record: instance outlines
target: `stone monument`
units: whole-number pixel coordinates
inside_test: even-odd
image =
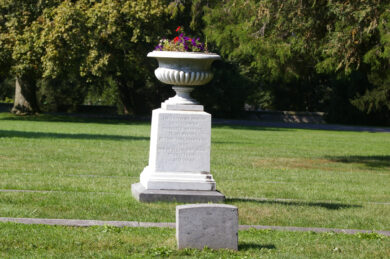
[[[167,51],[153,51],[147,55],[158,60],[159,66],[155,71],[156,77],[164,83],[173,85],[176,95],[162,103],[161,108],[153,110],[151,132],[149,159],[149,164],[144,169],[140,176],[140,182],[132,185],[132,195],[141,202],[165,201],[190,202],[224,202],[224,196],[216,190],[216,184],[210,172],[211,120],[211,115],[203,111],[203,106],[189,96],[195,85],[202,85],[207,83],[212,79],[213,75],[210,68],[213,61],[220,59],[219,55],[211,54]]]

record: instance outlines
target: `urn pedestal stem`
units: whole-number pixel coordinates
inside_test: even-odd
[[[199,104],[195,99],[191,97],[191,93],[194,89],[194,87],[192,86],[172,86],[172,88],[176,93],[176,95],[175,96],[170,98],[163,103],[169,104],[188,105],[197,105]]]

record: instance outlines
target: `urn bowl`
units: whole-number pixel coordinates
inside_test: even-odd
[[[207,84],[213,78],[213,74],[210,69],[213,61],[221,59],[219,55],[210,53],[188,52],[164,51],[153,51],[146,56],[156,58],[160,66],[155,71],[155,75],[158,80],[166,84],[181,86],[194,86]]]

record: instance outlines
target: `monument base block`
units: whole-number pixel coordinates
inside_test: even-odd
[[[217,191],[203,191],[195,190],[197,191],[189,190],[165,190],[147,189],[140,183],[136,183],[131,185],[132,193],[133,197],[137,200],[141,202],[151,202],[166,201],[171,202],[194,203],[205,203],[210,202],[217,203],[224,202],[225,196],[221,193]]]

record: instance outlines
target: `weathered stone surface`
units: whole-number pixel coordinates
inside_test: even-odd
[[[149,202],[166,201],[171,202],[194,203],[204,203],[211,202],[215,203],[224,202],[225,196],[217,191],[205,191],[167,190],[160,190],[146,189],[141,183],[132,184],[132,194],[135,199],[141,202]]]
[[[193,204],[191,205],[182,205],[176,207],[176,235],[178,247],[179,249],[186,248],[196,248],[201,249],[206,246],[213,249],[219,249],[223,248],[238,250],[238,208],[232,205],[218,204]]]
[[[171,110],[157,109],[153,110],[149,160],[149,165],[145,168],[141,174],[140,179],[141,184],[147,189],[164,190],[199,190],[212,191],[216,190],[216,184],[210,172],[211,115],[205,112],[197,111],[179,111]]]

